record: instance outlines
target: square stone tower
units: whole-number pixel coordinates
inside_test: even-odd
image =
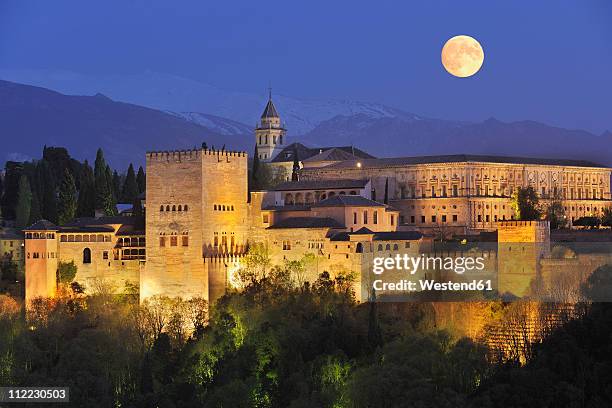
[[[202,297],[208,300],[211,275],[205,258],[213,256],[230,256],[243,253],[246,247],[248,226],[247,213],[248,176],[246,153],[203,149],[186,151],[150,152],[146,155],[147,178],[146,195],[146,264],[141,277],[141,299],[157,294],[183,298]]]
[[[55,296],[57,288],[58,248],[57,239],[56,235],[59,228],[47,220],[41,220],[24,230],[25,234],[25,271],[26,269],[25,279],[26,289],[25,287],[26,306],[28,306],[32,300],[39,297],[46,298]]]
[[[540,259],[550,254],[550,221],[503,221],[498,224],[498,289],[501,294],[511,294],[518,297],[529,296],[536,296],[541,278]]]

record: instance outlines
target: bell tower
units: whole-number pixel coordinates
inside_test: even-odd
[[[260,161],[265,162],[271,161],[287,144],[286,135],[286,130],[281,123],[279,115],[272,100],[270,88],[268,101],[255,130],[256,144]]]

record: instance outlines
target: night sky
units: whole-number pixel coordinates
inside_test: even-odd
[[[228,89],[263,93],[270,79],[278,93],[298,97],[350,99],[382,103],[426,116],[449,119],[482,120],[492,116],[502,120],[531,119],[570,128],[582,128],[597,133],[612,128],[612,2],[608,0],[540,1],[327,1],[148,1],[106,0],[97,2],[1,0],[0,5],[0,69],[60,69],[93,74],[137,73],[149,70],[183,76]],[[471,35],[480,41],[485,51],[485,65],[475,77],[464,79],[452,78],[440,65],[440,51],[446,39],[459,34]]]

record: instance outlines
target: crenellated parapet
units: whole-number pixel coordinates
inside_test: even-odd
[[[173,150],[169,151],[151,151],[146,153],[146,160],[151,161],[168,162],[173,161],[178,162],[198,160],[204,157],[215,157],[219,158],[222,157],[226,158],[237,157],[247,158],[247,153],[243,151],[223,150],[211,149],[207,148],[205,149]]]

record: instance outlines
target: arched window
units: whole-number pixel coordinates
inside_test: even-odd
[[[383,250],[383,246],[384,245],[380,244],[378,246],[378,251],[382,251]]]
[[[226,211],[226,209],[225,205],[222,205],[222,211]]]
[[[164,207],[162,204],[160,207],[160,212],[163,212],[164,211]]]
[[[90,264],[91,262],[91,251],[89,248],[85,248],[83,251],[83,264]]]
[[[328,198],[331,198],[335,196],[336,195],[335,192],[331,191],[333,192],[330,192],[328,196],[330,197]]]
[[[390,244],[386,244],[385,248],[386,250],[390,250],[391,249]]]
[[[170,211],[170,207],[168,204],[166,207],[166,211],[170,212],[168,211]]]
[[[231,211],[234,211],[234,207],[233,204],[231,207]]]
[[[188,205],[184,205],[184,211],[188,211]]]
[[[344,191],[340,191],[339,195],[346,195],[346,192]]]
[[[217,209],[217,205],[215,203],[214,205],[214,211],[218,210]]]
[[[357,192],[355,191],[350,191],[350,195],[357,195]]]
[[[178,205],[178,211],[181,212],[182,212],[182,205]]]
[[[172,211],[175,212],[176,210],[176,205],[173,205],[172,207]]]
[[[398,244],[394,244],[393,249],[394,250],[398,250],[399,248],[398,249]]]
[[[356,249],[356,253],[363,253],[363,244],[361,243],[357,243]]]

